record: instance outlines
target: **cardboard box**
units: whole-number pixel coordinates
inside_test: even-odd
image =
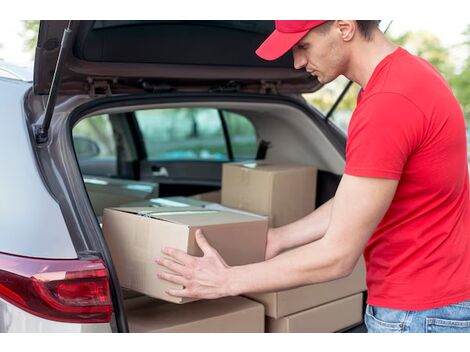
[[[315,167],[307,165],[289,164],[278,164],[256,161],[240,163],[227,163],[223,164],[221,205],[251,212],[272,217],[274,227],[278,227],[295,221],[311,213],[315,208],[317,171]]]
[[[248,294],[244,296],[262,303],[265,307],[266,315],[272,318],[278,318],[286,316],[345,297],[367,290],[365,275],[366,276],[365,264],[362,255],[352,274],[345,278],[323,283],[315,284],[287,290],[270,293],[264,293]]]
[[[138,304],[128,305],[129,309],[126,309],[126,313],[130,332],[175,333],[264,333],[264,311],[262,305],[242,297],[227,297],[214,300],[206,300],[180,305],[153,300],[142,301]]]
[[[103,221],[103,232],[112,256],[121,286],[154,297],[177,303],[185,303],[193,300],[173,297],[165,293],[165,289],[170,287],[180,289],[182,285],[176,285],[157,278],[157,272],[165,270],[154,262],[156,258],[162,256],[161,249],[164,246],[174,247],[196,256],[202,256],[202,252],[197,245],[195,239],[195,232],[198,228],[202,229],[208,241],[220,254],[229,265],[241,265],[263,261],[265,254],[267,227],[267,219],[237,213],[212,210],[196,207],[169,208],[161,207],[146,207],[142,208],[119,208],[105,209]]]
[[[267,318],[266,323],[266,332],[279,333],[317,333],[336,332],[362,322],[363,318],[363,294],[357,294],[352,296],[345,298],[317,307],[304,311],[285,317],[277,319]]]

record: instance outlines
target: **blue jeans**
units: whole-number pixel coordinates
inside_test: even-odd
[[[367,305],[364,320],[369,333],[470,333],[470,299],[462,302],[428,310],[412,311],[398,310]]]

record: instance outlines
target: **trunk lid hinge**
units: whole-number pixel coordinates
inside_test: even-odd
[[[58,56],[47,101],[43,121],[41,125],[35,125],[35,139],[38,144],[42,144],[47,142],[49,137],[48,133],[59,89],[60,82],[66,56],[71,45],[72,31],[72,21],[69,21],[68,25],[63,34]]]
[[[96,80],[95,78],[89,77],[88,76],[89,91],[88,95],[91,97],[96,97],[98,93],[99,94],[104,94],[107,96],[113,95],[112,94],[110,81],[112,83],[117,83],[117,79],[115,78],[107,80],[107,79]]]
[[[277,95],[279,94],[279,90],[278,88],[280,87],[281,83],[280,81],[269,81],[261,80],[261,83],[260,94],[272,94]]]

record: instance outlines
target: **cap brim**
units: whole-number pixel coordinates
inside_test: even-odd
[[[278,58],[283,55],[290,49],[301,39],[308,33],[310,29],[301,32],[291,33],[285,33],[274,30],[271,34],[259,47],[256,51],[256,54],[263,59],[270,61]]]

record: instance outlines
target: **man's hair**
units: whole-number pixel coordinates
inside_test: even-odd
[[[357,26],[362,36],[369,42],[372,38],[372,34],[373,30],[377,29],[380,22],[380,20],[356,20]],[[329,21],[325,23],[316,28],[318,28],[320,32],[325,33],[329,30],[333,22],[334,21]]]
[[[357,20],[356,22],[358,26],[359,30],[366,40],[371,40],[371,35],[374,29],[377,29],[380,22],[380,20]]]

